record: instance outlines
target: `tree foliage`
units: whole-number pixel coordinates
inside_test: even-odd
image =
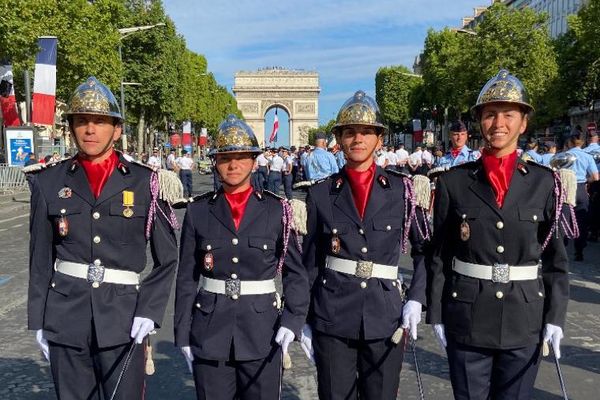
[[[376,100],[380,108],[384,120],[394,131],[397,127],[401,127],[410,118],[413,93],[415,93],[415,89],[421,84],[421,78],[411,73],[409,69],[404,66],[393,66],[391,67],[383,67],[378,70],[375,80]]]

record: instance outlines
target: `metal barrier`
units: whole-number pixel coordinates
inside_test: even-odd
[[[22,171],[22,167],[10,166],[7,164],[0,164],[0,193],[7,193],[9,194],[27,190],[28,187],[25,175]]]

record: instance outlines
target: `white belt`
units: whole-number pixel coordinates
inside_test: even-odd
[[[255,281],[242,281],[238,279],[230,279],[224,280],[214,279],[206,277],[202,277],[201,285],[204,290],[213,293],[220,294],[224,294],[233,299],[238,299],[240,295],[256,295],[272,293],[276,292],[275,283],[274,279]]]
[[[327,256],[326,261],[326,268],[339,272],[349,274],[363,279],[376,278],[395,280],[398,279],[398,267],[373,263],[369,261],[354,261],[331,256]]]
[[[507,264],[499,264],[497,263],[492,266],[476,264],[464,262],[454,257],[453,262],[452,269],[459,274],[475,278],[489,280],[499,283],[507,283],[511,281],[534,280],[538,278],[538,273],[539,265],[527,266],[510,266]]]
[[[139,274],[132,271],[119,270],[107,268],[97,263],[88,264],[65,261],[57,259],[55,263],[54,269],[63,274],[78,278],[86,279],[89,283],[96,283],[96,288],[98,284],[103,282],[110,283],[130,285],[139,285]]]

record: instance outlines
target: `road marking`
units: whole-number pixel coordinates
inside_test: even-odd
[[[29,213],[26,214],[2,220],[0,220],[0,223],[8,222],[13,220],[29,216]]]
[[[15,225],[11,228],[16,228],[21,227],[25,224],[18,224],[16,225]]]
[[[0,286],[1,286],[11,280],[12,276],[11,276],[4,275],[0,276]]]

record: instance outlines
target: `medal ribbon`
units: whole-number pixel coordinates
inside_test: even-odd
[[[107,159],[99,163],[95,163],[78,156],[78,160],[84,169],[86,174],[91,191],[96,199],[98,198],[102,190],[108,179],[114,170],[119,160],[117,154],[113,151]]]
[[[507,192],[510,184],[517,160],[517,152],[515,151],[503,157],[497,157],[485,150],[482,153],[482,162],[487,178],[493,189],[496,196],[496,202],[499,208],[502,208],[505,198]]]
[[[375,163],[372,163],[368,169],[364,171],[357,171],[350,168],[344,168],[348,177],[355,206],[362,220],[363,219],[369,197],[374,179],[376,168]]]
[[[236,193],[225,193],[225,197],[229,205],[236,230],[238,230],[242,219],[244,215],[247,204],[251,194],[253,193],[253,189],[251,185],[249,188],[242,192]]]

